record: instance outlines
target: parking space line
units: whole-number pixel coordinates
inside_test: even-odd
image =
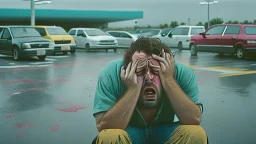
[[[221,78],[225,77],[238,76],[252,74],[256,74],[256,70],[245,69],[239,68],[226,67],[220,66],[207,67],[203,67],[195,66],[190,64],[182,63],[182,64],[187,66],[193,69],[200,70],[202,70],[211,71],[223,73],[218,76]]]
[[[239,76],[251,74],[256,74],[256,70],[251,70],[253,71],[245,71],[237,73],[229,74],[225,74],[218,76],[222,78],[225,77],[238,76]]]

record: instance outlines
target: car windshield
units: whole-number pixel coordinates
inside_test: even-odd
[[[165,34],[165,35],[169,33],[172,29],[164,29],[161,31],[161,35],[164,34]]]
[[[9,29],[11,30],[11,32],[13,36],[13,37],[17,38],[22,37],[41,37],[41,36],[35,28],[29,27],[13,27]]]
[[[256,35],[256,27],[254,26],[246,26],[245,29],[245,34],[248,35]]]
[[[86,32],[88,36],[100,36],[107,35],[104,31],[97,29],[95,30],[85,30],[85,32]]]
[[[68,34],[63,28],[59,27],[54,27],[52,28],[47,28],[47,30],[50,36],[51,35],[68,35]]]

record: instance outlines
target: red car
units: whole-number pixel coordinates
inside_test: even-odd
[[[236,55],[237,58],[241,59],[246,57],[247,56],[251,55],[256,54],[256,25],[238,24],[218,24],[210,27],[203,33],[198,34],[200,35],[195,35],[191,37],[190,49],[192,57],[193,56],[197,56],[198,51],[199,52],[206,52],[217,53],[221,55],[227,54]]]

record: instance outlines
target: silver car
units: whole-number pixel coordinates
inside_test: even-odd
[[[136,41],[138,38],[137,36],[125,31],[107,31],[105,32],[112,36],[116,38],[118,42],[120,48],[129,48],[132,42]]]

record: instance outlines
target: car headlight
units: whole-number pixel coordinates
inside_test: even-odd
[[[22,48],[31,48],[30,44],[26,43],[23,43],[22,46]]]
[[[97,43],[99,43],[101,41],[93,40],[92,41],[92,42]]]
[[[247,43],[250,44],[256,44],[256,40],[247,40]]]

